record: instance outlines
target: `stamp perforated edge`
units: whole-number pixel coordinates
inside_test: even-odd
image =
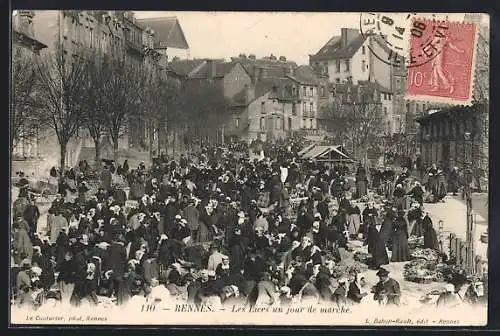
[[[434,103],[452,104],[455,105],[470,106],[474,100],[473,95],[475,84],[475,75],[477,56],[477,43],[478,39],[479,29],[478,25],[474,23],[468,23],[464,22],[440,20],[432,19],[421,17],[422,20],[437,22],[445,22],[449,24],[468,25],[474,26],[473,45],[472,57],[471,66],[470,82],[468,96],[467,100],[463,100],[451,97],[442,97],[430,95],[410,95],[407,90],[404,99],[410,101],[422,101]],[[408,69],[418,69],[418,65],[417,67],[407,69],[406,72],[408,72]]]

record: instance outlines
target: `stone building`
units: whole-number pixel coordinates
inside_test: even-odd
[[[87,11],[65,10],[37,10],[32,12],[31,23],[33,33],[41,44],[47,46],[41,56],[44,57],[60,48],[64,54],[76,58],[81,57],[90,52],[109,55],[113,57],[124,57],[129,65],[159,76],[166,75],[166,56],[154,48],[158,43],[158,37],[153,29],[142,25],[136,20],[133,12],[127,11]],[[126,134],[120,139],[119,148],[123,153],[132,148],[142,151],[149,151],[151,146],[140,146],[151,142],[151,126],[142,120],[129,120]],[[92,159],[94,155],[86,155],[93,152],[93,143],[85,130],[81,129],[68,145],[66,161],[69,166],[73,166],[81,159]],[[38,139],[40,156],[44,158],[41,170],[45,171],[59,162],[59,158],[54,149],[58,147],[58,143],[54,133],[49,128],[40,132]],[[105,136],[102,141],[103,153],[110,144],[109,138]],[[21,27],[17,21],[13,20],[13,24]],[[157,134],[154,140],[158,140]]]
[[[21,66],[24,64],[36,64],[42,50],[48,46],[37,39],[35,25],[33,21],[35,15],[34,11],[21,10],[13,11],[12,18],[12,46],[11,57],[12,67]],[[39,132],[38,128],[33,132],[27,132],[20,130],[21,134],[17,137],[19,141],[12,143],[13,160],[38,159],[40,154],[39,149]],[[31,94],[36,95],[36,89],[34,88]],[[14,92],[11,94],[24,94],[20,92]],[[16,113],[22,113],[22,111],[16,111]],[[11,84],[15,86],[16,82]],[[18,118],[22,118],[21,114]]]

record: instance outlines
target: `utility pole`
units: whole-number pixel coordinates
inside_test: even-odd
[[[466,205],[466,235],[467,257],[467,272],[471,275],[475,274],[474,259],[475,254],[474,249],[474,225],[471,194],[470,183],[472,177],[468,170],[465,163],[470,161],[466,154],[470,153],[471,157],[470,162],[472,162],[472,157],[473,153],[467,148],[469,143],[471,139],[471,132],[464,132],[464,156],[463,160],[464,172],[464,193]]]

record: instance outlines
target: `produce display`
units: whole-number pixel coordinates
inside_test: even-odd
[[[413,282],[422,283],[430,283],[438,280],[438,276],[436,268],[436,263],[428,260],[422,259],[414,259],[404,266],[404,271],[403,275],[405,280]]]
[[[435,250],[429,248],[425,248],[427,249],[416,247],[418,248],[410,249],[410,257],[413,259],[424,259],[428,261],[432,261],[436,263],[438,262],[439,258],[439,252]]]
[[[408,238],[408,245],[410,249],[414,249],[424,244],[424,239],[423,237],[419,237],[412,235]]]
[[[369,260],[371,257],[372,256],[368,253],[363,252],[359,251],[358,251],[354,253],[354,260],[358,262],[366,264]]]

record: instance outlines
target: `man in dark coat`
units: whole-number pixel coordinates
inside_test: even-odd
[[[379,278],[379,282],[375,285],[373,289],[374,295],[374,300],[384,305],[400,305],[400,300],[401,292],[399,284],[397,281],[389,277],[389,271],[381,267],[377,273],[377,275]]]
[[[114,293],[120,300],[120,291],[123,290],[123,276],[125,272],[127,265],[127,255],[124,243],[121,238],[116,236],[113,240],[112,244],[108,248],[109,257],[108,258],[112,273],[110,277],[110,283],[111,287],[109,296],[112,296]]]
[[[104,190],[109,191],[111,187],[112,175],[108,167],[106,166],[104,166],[103,170],[101,173],[101,184]]]
[[[32,196],[29,201],[24,211],[24,218],[27,222],[29,227],[29,232],[30,238],[34,239],[34,235],[37,231],[37,225],[38,219],[40,216],[40,212],[36,204],[35,198]]]
[[[408,195],[409,195],[416,201],[421,205],[423,204],[423,194],[424,194],[423,190],[418,181],[415,181],[414,186],[410,191],[405,194]]]
[[[190,199],[189,202],[188,206],[183,210],[183,216],[187,221],[187,226],[191,231],[191,233],[193,241],[196,241],[198,237],[198,233],[200,225],[199,220],[200,222],[200,213],[198,209],[196,208],[194,199]]]

